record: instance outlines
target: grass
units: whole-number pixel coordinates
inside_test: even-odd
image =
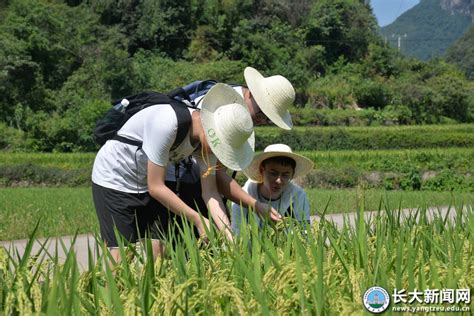
[[[196,241],[190,227],[185,227],[182,234],[183,240],[173,249],[169,248],[168,256],[154,263],[149,251],[145,253],[121,246],[122,253],[131,252],[135,254],[134,260],[124,260],[113,268],[104,262],[107,254],[96,249],[88,250],[97,257],[96,261],[90,260],[86,271],[80,272],[73,250],[67,253],[65,262],[60,262],[54,254],[32,252],[33,235],[26,247],[25,253],[17,258],[12,257],[0,247],[0,313],[7,315],[43,314],[146,315],[162,314],[167,315],[201,314],[206,315],[300,315],[358,315],[367,314],[362,304],[362,295],[371,286],[381,286],[391,293],[396,289],[410,292],[431,289],[469,289],[474,283],[473,259],[474,255],[474,214],[471,207],[465,213],[457,212],[453,222],[437,216],[429,222],[422,211],[417,222],[413,216],[401,221],[396,210],[367,223],[362,216],[363,208],[359,208],[355,226],[347,224],[340,230],[324,220],[305,233],[293,221],[265,229],[259,234],[254,222],[233,242],[226,242],[212,229],[208,232],[209,244],[203,245]],[[441,305],[473,310],[474,303],[463,302]],[[392,302],[392,306],[425,306],[428,304],[396,304]]]
[[[334,190],[327,190],[311,189],[306,191],[311,204],[311,208],[321,214],[327,204],[327,213],[334,213],[355,212],[360,201],[362,192],[364,193],[365,210],[370,211],[378,210],[382,202],[382,208],[394,209],[417,208],[421,208],[453,205],[457,206],[462,205],[474,205],[474,193],[448,192],[416,191],[399,191],[369,190],[361,191],[356,189]]]
[[[413,168],[423,171],[431,170],[436,171],[448,169],[463,173],[474,173],[474,148],[434,148],[430,149],[416,149],[394,150],[352,150],[330,151],[303,151],[298,153],[305,156],[310,159],[315,163],[315,169],[342,168],[349,168],[358,169],[366,171],[386,171],[397,172],[409,170]]]
[[[44,167],[53,167],[61,169],[68,169],[66,170],[86,168],[92,169],[92,167],[96,153],[38,153],[30,152],[32,153],[24,152],[0,152],[0,165],[8,165],[31,164]]]
[[[437,148],[424,149],[390,150],[333,150],[297,151],[314,162],[315,169],[300,180],[306,188],[328,189],[341,188],[354,188],[358,187],[397,190],[457,191],[461,192],[474,192],[474,148],[454,148],[441,149]],[[90,186],[90,177],[95,153],[0,153],[0,187],[28,187],[32,186],[69,187]],[[239,172],[236,179],[241,184],[245,183],[246,177]]]
[[[93,208],[91,189],[89,188],[79,187],[81,188],[4,188],[0,189],[0,212],[2,215],[0,221],[0,240],[10,240],[27,238],[32,231],[37,221],[41,218],[41,224],[36,235],[40,237],[49,236],[56,236],[88,233],[97,229],[98,225],[94,207]]]
[[[460,133],[474,133],[474,124],[468,124],[441,124],[419,125],[404,125],[382,126],[295,126],[290,133],[294,131],[302,132],[313,129],[327,131],[338,131],[342,130],[350,133],[369,134],[379,134],[385,132],[385,131],[419,133],[453,133],[451,132]],[[278,127],[272,126],[259,126],[255,128],[257,134],[260,132],[273,132],[277,133],[282,132]]]
[[[76,233],[80,234],[98,231],[98,224],[92,200],[90,187],[79,187],[77,188],[0,188],[0,240],[11,240],[27,238],[38,220],[41,219],[41,224],[37,233],[37,237],[72,235]],[[365,210],[377,210],[382,200],[384,204],[394,208],[411,208],[444,205],[474,205],[474,193],[416,191],[398,191],[366,190],[365,195]],[[328,204],[327,213],[338,213],[350,211],[356,211],[356,207],[360,194],[357,190],[323,190],[309,189],[307,192],[313,214],[322,212]]]

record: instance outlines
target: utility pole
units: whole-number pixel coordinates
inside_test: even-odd
[[[399,35],[401,34],[392,34],[392,37],[396,37],[397,36],[398,40],[398,44],[397,46],[400,53],[401,47],[401,39],[402,37],[406,38],[407,36],[407,34]]]

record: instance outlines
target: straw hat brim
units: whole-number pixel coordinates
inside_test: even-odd
[[[260,166],[263,161],[269,158],[282,156],[292,158],[296,163],[295,171],[293,177],[301,176],[307,174],[313,167],[313,162],[309,159],[303,156],[290,152],[262,152],[264,153],[257,154],[247,168],[243,170],[243,173],[250,179],[259,183],[263,182],[262,174],[260,172]]]
[[[247,106],[241,95],[230,86],[222,83],[218,83],[210,89],[202,101],[201,120],[208,143],[215,135],[208,134],[210,130],[216,130],[216,123],[215,114],[217,109],[222,106],[232,104],[235,106],[241,106],[248,112]],[[223,164],[227,167],[233,170],[240,171],[249,165],[252,160],[254,154],[255,140],[254,132],[253,131],[249,138],[239,147],[234,147],[221,140],[215,147],[211,146],[213,153],[219,160]]]
[[[263,84],[265,78],[255,69],[251,67],[246,67],[244,71],[244,77],[247,85],[249,89],[256,101],[258,105],[265,115],[275,124],[279,127],[284,129],[289,130],[294,126],[291,119],[291,115],[287,109],[283,115],[282,115],[276,111],[275,106],[273,106],[272,102],[269,98],[268,93]]]

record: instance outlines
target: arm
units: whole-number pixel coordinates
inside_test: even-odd
[[[201,178],[202,197],[208,208],[213,220],[216,224],[219,230],[225,233],[226,237],[230,240],[232,240],[231,224],[224,210],[225,208],[224,204],[220,195],[217,188],[215,175],[210,175]]]
[[[218,186],[220,192],[227,198],[239,205],[241,204],[245,207],[249,209],[253,209],[261,216],[268,216],[269,214],[271,220],[276,222],[281,220],[281,215],[273,208],[269,208],[269,205],[264,204],[258,201],[243,190],[237,182],[233,178],[228,175],[224,169],[221,169],[216,172],[217,187]]]
[[[188,206],[171,190],[165,185],[166,168],[158,165],[149,160],[148,163],[147,177],[149,194],[158,201],[177,215],[184,216],[196,226],[201,236],[206,236],[204,225],[210,226],[207,219],[203,218],[204,224],[202,221],[198,213]]]

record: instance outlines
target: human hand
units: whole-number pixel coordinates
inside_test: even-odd
[[[255,205],[256,212],[260,216],[264,218],[268,218],[274,222],[280,222],[282,219],[282,217],[271,205],[262,203],[262,202],[257,201]]]
[[[200,239],[204,244],[208,244],[209,242],[209,240],[207,236],[206,229],[209,231],[211,229],[209,220],[207,218],[203,217],[198,219],[200,220],[195,224],[198,230],[199,236],[200,234]]]

